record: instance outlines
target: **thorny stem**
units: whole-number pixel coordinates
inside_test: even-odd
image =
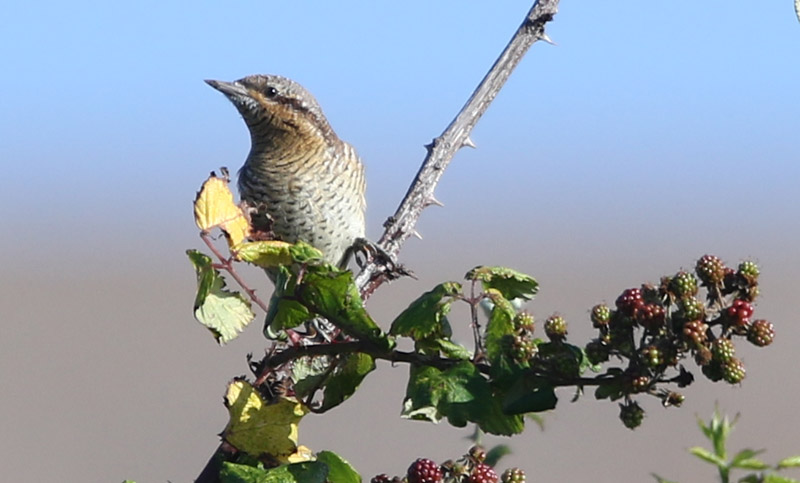
[[[480,325],[477,312],[479,300],[476,299],[475,290],[476,281],[474,279],[471,284],[471,297],[468,303],[470,304],[474,342],[475,347],[474,354],[474,359],[478,359],[479,355],[483,353],[483,350],[481,340]]]
[[[216,268],[222,269],[229,273],[232,277],[242,288],[248,295],[260,308],[266,312],[268,311],[267,305],[256,295],[255,290],[250,288],[246,283],[239,275],[236,271],[230,257],[225,257],[214,245],[208,232],[202,231],[200,235],[202,239],[209,248],[212,253],[218,258],[219,262]]]
[[[396,257],[406,239],[415,234],[415,226],[424,208],[433,204],[440,204],[434,196],[434,189],[454,155],[463,146],[475,147],[469,136],[472,130],[529,48],[538,40],[550,41],[545,32],[545,27],[558,11],[559,0],[536,0],[509,43],[458,114],[442,134],[427,145],[428,153],[408,191],[395,213],[384,225],[385,230],[377,245],[390,257]],[[365,299],[388,278],[388,267],[373,258],[362,270],[356,278],[356,283]]]

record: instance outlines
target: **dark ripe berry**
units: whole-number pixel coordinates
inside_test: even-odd
[[[585,351],[588,360],[593,364],[599,364],[609,360],[610,349],[606,343],[599,339],[595,339],[586,344]]]
[[[755,283],[758,278],[760,271],[756,263],[752,261],[744,261],[739,264],[737,273],[751,284]]]
[[[727,316],[727,321],[729,325],[735,328],[745,328],[749,325],[749,320],[753,313],[753,306],[748,302],[740,299],[736,299],[727,310],[726,314]]]
[[[666,319],[664,307],[654,304],[647,304],[640,307],[636,314],[636,318],[640,325],[646,329],[655,332],[663,327]]]
[[[619,416],[626,428],[633,429],[641,425],[644,417],[644,410],[634,400],[620,405],[620,411]]]
[[[732,341],[726,338],[722,338],[713,342],[711,349],[713,361],[714,360],[722,364],[726,363],[734,357],[735,353],[735,347]]]
[[[750,342],[757,346],[762,347],[770,345],[774,339],[775,333],[773,324],[766,320],[760,319],[753,322],[748,329],[747,338]]]
[[[726,268],[723,263],[718,257],[711,255],[705,255],[697,261],[696,268],[696,273],[705,286],[715,286],[722,283],[725,276]]]
[[[389,483],[391,480],[388,475],[384,474],[380,474],[375,476],[370,480],[371,482],[372,483]]]
[[[598,304],[593,307],[591,313],[591,320],[593,324],[593,327],[598,328],[604,327],[608,325],[611,318],[611,310],[607,305],[603,304]]]
[[[637,288],[631,288],[625,290],[617,299],[615,303],[618,310],[624,315],[632,317],[634,316],[640,307],[644,305],[641,289]]]
[[[477,463],[474,467],[468,479],[468,483],[498,483],[498,476],[492,467],[484,463]]]
[[[509,468],[502,473],[501,479],[502,483],[526,483],[526,476],[523,470],[516,468]]]
[[[669,288],[678,298],[689,297],[693,297],[697,294],[698,290],[697,280],[694,274],[684,271],[680,271],[670,280]]]
[[[703,303],[699,300],[693,297],[685,297],[680,300],[680,308],[682,313],[686,320],[691,321],[696,321],[702,319],[704,316],[705,310]]]
[[[710,380],[714,382],[719,381],[723,379],[722,367],[718,362],[713,361],[708,364],[702,367],[702,373]]]
[[[440,483],[443,479],[443,473],[438,465],[430,459],[424,458],[419,458],[408,467],[407,475],[409,483]]]
[[[486,458],[486,452],[484,448],[478,445],[474,445],[469,449],[468,456],[477,463],[483,463]]]
[[[663,364],[664,362],[661,352],[655,345],[651,345],[645,347],[640,350],[640,357],[643,363],[648,367],[654,368],[659,366]]]
[[[552,315],[545,320],[544,325],[545,334],[552,341],[560,341],[564,339],[567,334],[567,325],[565,319],[559,315]]]
[[[722,376],[728,384],[739,384],[745,377],[745,368],[743,364],[739,359],[732,357],[728,362],[721,364]]]
[[[694,348],[701,348],[707,339],[707,335],[708,325],[700,321],[692,321],[685,324],[684,325],[682,334],[685,341],[686,341]]]

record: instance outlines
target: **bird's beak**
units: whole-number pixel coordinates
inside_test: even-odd
[[[229,82],[214,80],[205,80],[206,83],[230,98],[233,97],[250,97],[247,88],[237,82]]]

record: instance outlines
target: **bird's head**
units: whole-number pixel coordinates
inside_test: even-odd
[[[250,130],[254,142],[261,138],[272,138],[285,136],[307,138],[321,137],[330,142],[337,139],[315,98],[299,84],[285,77],[274,75],[252,75],[232,82],[213,80],[205,80],[208,84],[225,95],[237,108]]]

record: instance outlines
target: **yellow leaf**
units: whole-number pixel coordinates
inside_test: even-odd
[[[250,228],[249,223],[240,207],[233,202],[233,195],[229,189],[227,179],[217,177],[213,172],[210,177],[206,180],[200,190],[194,203],[195,220],[197,225],[201,230],[206,231],[218,227],[225,233],[230,246],[240,243],[249,235]]]
[[[275,402],[267,403],[253,386],[242,380],[234,380],[229,385],[225,398],[230,417],[229,422],[223,434],[224,439],[238,449],[254,456],[269,455],[280,460],[284,460],[297,451],[298,423],[307,412],[307,408],[299,402],[290,398],[278,398]]]
[[[290,265],[293,261],[290,249],[293,245],[286,242],[275,240],[266,241],[246,242],[231,247],[231,249],[239,260],[249,262],[264,268],[270,268],[282,265]]]
[[[296,452],[286,458],[287,463],[296,463],[315,460],[312,450],[304,445],[297,446]]]

